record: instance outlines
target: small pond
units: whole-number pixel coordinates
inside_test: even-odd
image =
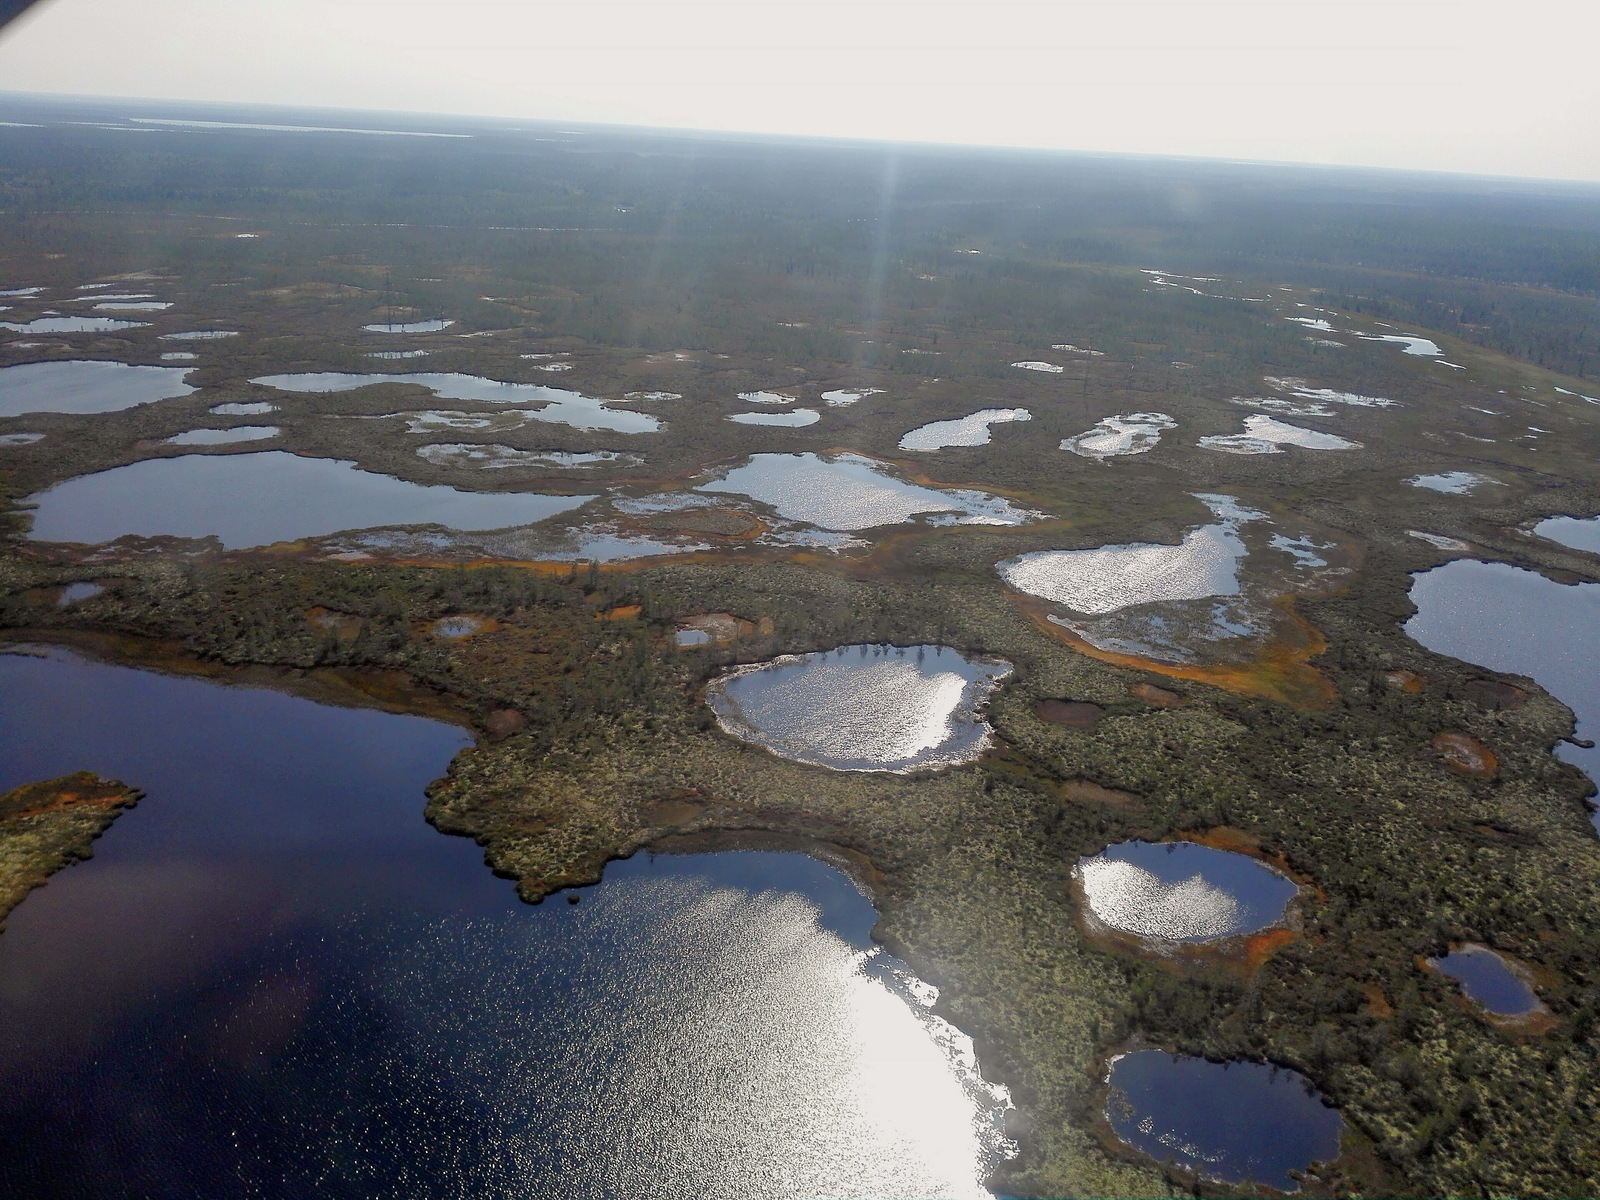
[[[63,588],[55,603],[56,608],[63,609],[92,598],[106,591],[103,585],[91,582],[74,582]]]
[[[753,426],[782,427],[804,427],[817,423],[820,419],[820,414],[817,410],[806,408],[798,408],[788,412],[743,412],[728,415],[727,419],[733,422]]]
[[[186,362],[198,360],[198,355],[190,352],[167,352],[159,355],[160,360],[166,362]]]
[[[209,412],[215,415],[243,415],[250,416],[263,415],[278,411],[278,406],[268,402],[229,402],[210,407]]]
[[[0,369],[0,417],[42,412],[53,413],[92,414],[123,410],[142,404],[186,396],[198,390],[183,382],[190,369],[126,364],[106,361],[73,360],[19,365]]]
[[[1546,518],[1534,526],[1534,533],[1570,548],[1600,554],[1600,516],[1582,519],[1565,516]]]
[[[28,322],[0,322],[0,329],[39,334],[50,333],[106,332],[146,327],[146,323],[106,317],[77,317],[51,316],[37,318]]]
[[[1021,408],[1010,409],[985,409],[960,418],[931,422],[909,432],[900,439],[899,448],[920,451],[932,451],[948,447],[969,447],[989,444],[991,440],[991,426],[1000,423],[1031,421],[1031,411]]]
[[[1305,1078],[1293,1070],[1249,1062],[1217,1063],[1149,1049],[1118,1055],[1109,1066],[1106,1117],[1121,1140],[1157,1160],[1167,1161],[1204,1178],[1231,1184],[1257,1183],[1290,1193],[1299,1189],[1290,1172],[1339,1157],[1344,1124],[1341,1116],[1320,1097]]]
[[[928,1010],[935,992],[869,941],[874,906],[841,872],[797,853],[645,854],[612,865],[579,902],[523,906],[468,839],[443,837],[423,821],[423,790],[470,740],[454,726],[373,711],[334,709],[279,693],[93,664],[53,650],[44,657],[0,655],[0,790],[85,767],[141,786],[148,795],[96,843],[94,857],[59,874],[15,909],[0,940],[0,1193],[86,1195],[610,1196],[986,1196],[980,1180],[1009,1149],[997,1124],[1009,1101],[978,1074],[971,1041]]]
[[[381,333],[420,333],[437,332],[447,328],[456,322],[452,319],[428,319],[419,321],[405,322],[372,323],[362,326],[363,331]]]
[[[416,450],[418,456],[438,466],[489,469],[528,467],[542,467],[576,469],[607,465],[633,466],[644,462],[641,456],[614,451],[569,452],[563,451],[530,451],[499,444],[446,443],[425,445]]]
[[[539,385],[503,382],[461,373],[425,373],[391,374],[320,372],[257,377],[250,382],[292,392],[343,392],[380,384],[401,383],[424,387],[442,399],[469,400],[501,405],[543,405],[525,413],[526,419],[562,424],[585,430],[607,430],[624,433],[646,433],[658,431],[662,422],[653,415],[608,407],[606,401],[572,391]]]
[[[757,454],[722,477],[697,486],[699,492],[739,494],[773,507],[781,516],[829,530],[850,531],[908,522],[917,514],[949,514],[948,523],[1009,525],[1022,523],[1035,515],[1015,508],[1001,498],[975,491],[939,490],[910,484],[890,474],[886,463],[846,452],[828,459],[809,452],[800,454]]]
[[[43,440],[47,435],[36,432],[19,432],[21,433],[0,434],[0,448],[18,447],[33,444]]]
[[[458,639],[470,636],[482,630],[485,623],[482,618],[469,615],[455,615],[441,618],[432,623],[431,630],[435,635],[448,639]]]
[[[43,541],[101,543],[126,535],[194,537],[217,536],[228,549],[244,548],[350,530],[395,525],[435,524],[462,530],[498,529],[530,524],[577,507],[594,497],[467,492],[441,485],[423,485],[360,470],[351,462],[300,457],[280,450],[230,455],[194,455],[146,460],[66,481],[30,498],[37,505],[31,537]]]
[[[958,765],[976,759],[990,743],[992,731],[980,712],[997,683],[1011,672],[1011,665],[1001,660],[969,659],[949,647],[925,645],[898,647],[862,644],[736,668],[709,684],[706,698],[724,731],[795,761],[840,770],[901,772]]]
[[[1360,449],[1361,443],[1282,422],[1270,416],[1256,414],[1245,418],[1243,434],[1205,436],[1197,443],[1204,448],[1235,454],[1262,454],[1281,453],[1284,446],[1326,451]]]
[[[1404,624],[1405,632],[1428,649],[1497,671],[1529,676],[1575,712],[1578,737],[1591,741],[1600,736],[1600,692],[1594,685],[1600,673],[1600,584],[1558,584],[1536,573],[1504,564],[1461,559],[1414,575],[1410,596],[1419,611]],[[1555,750],[1558,757],[1577,766],[1600,784],[1600,751],[1562,742]],[[1600,829],[1599,812],[1593,818]]]
[[[1468,494],[1484,484],[1493,484],[1498,482],[1475,472],[1461,471],[1450,471],[1441,473],[1417,475],[1405,481],[1415,487],[1446,494]]]
[[[263,440],[277,436],[281,432],[278,426],[238,426],[225,429],[199,429],[187,431],[161,440],[163,445],[221,445]]]
[[[1162,432],[1175,427],[1176,423],[1168,414],[1153,412],[1140,412],[1104,418],[1089,430],[1062,440],[1058,448],[1086,457],[1100,459],[1148,452],[1159,443]]]
[[[1250,856],[1187,842],[1151,843],[1137,840],[1111,846],[1097,855],[1081,857],[1073,870],[1091,915],[1104,925],[1151,941],[1198,943],[1251,934],[1278,924],[1299,888],[1279,871]]]
[[[430,351],[419,349],[401,351],[380,351],[368,352],[365,356],[373,359],[393,361],[411,359],[429,356]]]
[[[883,389],[866,387],[862,388],[832,390],[821,393],[821,398],[827,405],[837,407],[850,406],[867,397],[882,393]]]
[[[183,331],[160,335],[160,340],[175,341],[216,340],[239,336],[238,331],[214,329]]]
[[[1466,944],[1440,958],[1429,959],[1429,964],[1444,974],[1458,981],[1464,993],[1490,1013],[1499,1016],[1523,1016],[1543,1010],[1543,1006],[1527,980],[1510,966],[1502,957],[1486,946]]]

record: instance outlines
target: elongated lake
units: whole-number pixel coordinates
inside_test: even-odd
[[[184,383],[189,368],[155,367],[94,360],[72,360],[27,364],[0,369],[0,418],[29,413],[94,414],[121,410],[166,399],[183,397],[198,390]]]
[[[81,1195],[607,1197],[985,1196],[980,1179],[1008,1149],[997,1125],[1008,1101],[977,1074],[970,1041],[928,1011],[931,990],[867,940],[874,909],[841,873],[796,853],[640,857],[612,865],[579,904],[520,905],[469,840],[442,837],[422,821],[423,789],[468,742],[460,729],[416,718],[329,708],[286,695],[92,664],[54,650],[42,658],[0,654],[0,790],[85,767],[139,785],[148,795],[98,842],[94,859],[62,872],[14,911],[0,940],[0,1193]]]
[[[860,644],[737,668],[716,680],[707,688],[707,699],[724,731],[797,761],[838,770],[907,771],[950,766],[974,760],[990,742],[992,732],[980,711],[997,682],[1011,672],[1011,665],[1001,660],[969,659],[949,647],[926,645],[899,647]]]
[[[227,549],[244,548],[356,529],[429,524],[470,531],[527,525],[583,505],[594,496],[464,492],[444,485],[421,485],[365,471],[345,461],[306,458],[279,451],[151,459],[68,480],[28,499],[38,505],[30,537],[42,541],[102,543],[124,536],[218,537]]]
[[[1290,1172],[1335,1159],[1340,1151],[1344,1119],[1321,1099],[1304,1077],[1289,1069],[1248,1062],[1220,1063],[1149,1049],[1120,1055],[1111,1062],[1106,1116],[1120,1139],[1159,1161],[1169,1161],[1204,1178],[1235,1184],[1251,1181],[1291,1193],[1300,1189]]]

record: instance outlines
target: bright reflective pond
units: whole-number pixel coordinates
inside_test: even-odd
[[[1240,1062],[1221,1064],[1150,1049],[1119,1055],[1110,1065],[1106,1115],[1117,1135],[1138,1150],[1209,1179],[1236,1184],[1249,1181],[1291,1192],[1299,1188],[1288,1172],[1335,1159],[1339,1155],[1344,1121],[1296,1071],[1263,1064]]]
[[[896,647],[859,644],[734,669],[709,685],[706,697],[724,731],[796,761],[841,770],[907,771],[951,766],[976,759],[989,743],[992,731],[979,712],[998,681],[1011,673],[1011,665],[1001,660],[970,660],[951,648],[931,645]]]
[[[441,399],[470,400],[502,405],[543,405],[525,413],[527,419],[562,424],[585,430],[607,430],[625,433],[646,433],[658,431],[662,422],[653,415],[608,407],[606,401],[572,391],[529,384],[504,382],[461,373],[414,373],[398,374],[321,372],[265,376],[252,379],[252,383],[292,392],[340,392],[387,383],[407,383],[425,388]]]
[[[423,789],[468,741],[459,729],[416,718],[330,708],[286,695],[98,665],[52,651],[46,659],[0,654],[0,789],[84,767],[143,786],[148,795],[97,843],[94,859],[66,870],[16,908],[0,941],[0,1194],[566,1197],[983,1196],[978,1180],[1005,1148],[995,1124],[1007,1101],[978,1077],[970,1041],[927,1011],[931,990],[867,941],[874,909],[844,875],[801,854],[648,855],[613,864],[579,904],[520,905],[470,840],[442,837],[422,821]]]
[[[1074,869],[1091,915],[1108,927],[1155,941],[1203,942],[1252,933],[1278,924],[1299,888],[1274,868],[1251,857],[1188,842],[1149,843],[1137,840],[1111,846],[1097,855],[1081,857]]]
[[[121,410],[166,399],[187,396],[197,390],[183,382],[190,369],[136,365],[107,361],[73,360],[27,364],[0,369],[0,418],[29,413],[94,414]]]
[[[1600,692],[1594,684],[1600,677],[1600,584],[1560,585],[1534,572],[1503,564],[1461,559],[1414,575],[1410,596],[1419,611],[1404,624],[1406,633],[1429,649],[1498,671],[1529,676],[1575,712],[1578,737],[1594,741],[1600,734]],[[1600,783],[1600,751],[1561,742],[1555,750],[1558,757],[1577,766]],[[1600,830],[1599,812],[1591,816]]]
[[[1543,1006],[1528,982],[1494,951],[1482,945],[1465,945],[1441,958],[1429,959],[1430,965],[1458,981],[1466,995],[1492,1014],[1504,1016],[1518,1016],[1537,1011]]]
[[[43,541],[101,543],[127,535],[195,537],[217,536],[227,548],[251,547],[357,529],[402,525],[435,524],[458,530],[488,530],[529,524],[580,506],[593,496],[560,496],[529,493],[473,493],[439,485],[421,485],[361,470],[346,461],[306,458],[280,451],[223,455],[191,455],[142,461],[66,481],[28,499],[37,505],[30,537]]]

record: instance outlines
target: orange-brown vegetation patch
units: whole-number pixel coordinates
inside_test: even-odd
[[[1463,689],[1468,696],[1479,703],[1491,708],[1515,708],[1526,702],[1530,695],[1528,691],[1509,683],[1486,679],[1474,679],[1466,683]]]
[[[1034,710],[1040,718],[1050,723],[1069,728],[1080,729],[1093,729],[1105,712],[1100,706],[1090,702],[1053,699],[1043,699],[1035,702]]]
[[[1281,613],[1280,634],[1264,644],[1261,655],[1245,664],[1172,664],[1098,648],[1049,618],[1049,602],[1013,593],[1012,600],[1023,608],[1041,631],[1089,657],[1113,665],[1216,686],[1232,692],[1279,701],[1304,710],[1325,710],[1336,696],[1331,680],[1311,665],[1310,660],[1323,652],[1327,643],[1319,631],[1296,612],[1291,597],[1273,602]]]
[[[1401,669],[1384,672],[1383,676],[1385,683],[1390,687],[1408,694],[1413,694],[1421,692],[1426,684],[1423,677],[1409,670]]]
[[[1130,686],[1129,693],[1153,707],[1164,708],[1180,707],[1188,702],[1187,698],[1181,694],[1147,682],[1140,682]]]
[[[1391,1002],[1381,986],[1376,981],[1370,981],[1362,987],[1366,998],[1365,1013],[1373,1018],[1388,1020],[1394,1017],[1395,1011]]]
[[[22,785],[0,796],[0,922],[34,888],[42,885],[55,870],[92,856],[92,843],[124,810],[136,804],[143,793],[116,781],[104,780],[85,770],[59,778]]]
[[[1057,787],[1058,793],[1064,801],[1079,803],[1093,803],[1121,809],[1134,808],[1142,803],[1142,798],[1134,793],[1104,786],[1087,779],[1074,779],[1062,782]]]
[[[1446,767],[1462,775],[1482,779],[1493,778],[1498,768],[1498,759],[1489,748],[1475,738],[1461,732],[1441,732],[1432,739],[1431,745]]]
[[[500,708],[489,711],[485,719],[485,727],[489,737],[497,741],[508,737],[524,728],[526,721],[522,713],[513,708]]]
[[[595,619],[609,621],[637,620],[643,612],[643,605],[635,604],[615,606],[597,614]]]

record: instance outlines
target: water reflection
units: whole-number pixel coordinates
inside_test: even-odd
[[[950,648],[924,645],[907,648],[855,645],[733,669],[707,687],[707,700],[725,731],[796,761],[843,770],[905,771],[952,766],[975,759],[989,743],[992,731],[979,712],[998,681],[1010,673],[1011,665],[1001,660],[970,660]]]
[[[985,409],[957,419],[931,422],[910,431],[901,438],[899,445],[901,449],[932,451],[948,447],[971,447],[989,444],[992,436],[991,425],[1031,420],[1031,412],[1025,408],[1010,409]]]
[[[1344,1121],[1297,1072],[1264,1064],[1237,1062],[1222,1064],[1150,1049],[1117,1056],[1110,1065],[1106,1115],[1117,1135],[1138,1150],[1203,1177],[1231,1184],[1253,1182],[1291,1193],[1300,1189],[1290,1172],[1335,1159],[1340,1151]]]
[[[1204,942],[1256,932],[1279,923],[1298,890],[1295,884],[1270,866],[1248,856],[1186,842],[1149,843],[1137,840],[1111,846],[1097,855],[1081,857],[1072,872],[1081,885],[1089,912],[1106,926],[1154,941]]]
[[[357,529],[394,525],[433,524],[464,530],[498,529],[530,524],[583,505],[593,496],[559,496],[528,493],[472,493],[440,485],[422,485],[359,470],[350,462],[306,458],[279,451],[214,456],[198,455],[152,459],[69,480],[29,498],[37,507],[30,537],[43,541],[101,543],[125,536],[218,537],[226,548],[251,547]]]
[[[1534,526],[1534,533],[1571,548],[1600,554],[1600,516],[1582,519],[1565,516],[1546,518]]]
[[[869,942],[873,907],[840,872],[796,853],[643,856],[613,865],[579,905],[520,906],[469,840],[443,838],[421,821],[422,789],[467,741],[458,730],[426,720],[328,708],[280,694],[99,666],[53,652],[47,659],[0,655],[0,788],[85,767],[139,784],[149,795],[97,844],[95,858],[62,874],[16,909],[0,942],[0,1192],[84,1194],[641,1197],[982,1196],[981,1177],[1008,1148],[996,1124],[1008,1101],[978,1076],[970,1042],[927,1011],[932,992]]]
[[[1419,610],[1404,626],[1406,633],[1429,649],[1498,671],[1530,676],[1575,712],[1578,737],[1593,741],[1600,732],[1600,694],[1594,686],[1600,674],[1600,584],[1561,585],[1533,572],[1500,563],[1458,560],[1415,575],[1410,597]],[[1579,767],[1600,784],[1600,750],[1563,743],[1555,749],[1558,757]],[[1593,818],[1600,829],[1599,812]]]
[[[93,414],[122,410],[157,401],[186,396],[198,390],[184,383],[189,368],[142,366],[107,361],[73,360],[20,365],[0,369],[0,418],[29,413]]]

